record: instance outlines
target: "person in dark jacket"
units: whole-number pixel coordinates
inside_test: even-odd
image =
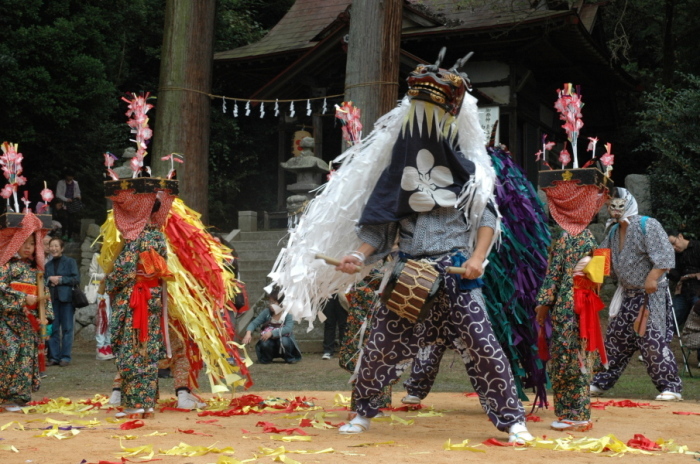
[[[679,332],[683,328],[693,307],[700,299],[700,241],[687,239],[679,232],[670,229],[668,233],[669,241],[674,249],[676,262],[676,267],[669,272],[669,279],[677,283],[672,298],[675,317]],[[700,350],[697,350],[698,365],[700,368]]]
[[[294,337],[293,330],[294,323],[292,315],[288,314],[282,320],[283,309],[280,304],[284,298],[278,297],[278,291],[273,289],[268,298],[269,306],[262,311],[248,326],[245,336],[242,340],[243,344],[248,344],[252,339],[252,333],[260,327],[260,339],[256,345],[256,352],[259,364],[270,364],[274,358],[283,358],[286,363],[293,364],[301,360],[302,356]]]
[[[78,266],[74,259],[63,255],[64,243],[60,237],[53,237],[49,244],[49,251],[52,257],[51,261],[46,266],[46,285],[50,292],[55,317],[53,321],[52,332],[49,342],[49,366],[58,365],[62,367],[68,366],[71,361],[71,355],[74,333],[74,318],[75,308],[72,301],[73,287],[79,284]]]

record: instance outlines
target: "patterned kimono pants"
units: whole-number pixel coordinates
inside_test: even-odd
[[[672,309],[670,305],[670,299],[667,299],[666,316],[666,325],[667,329],[664,333],[649,320],[644,337],[639,337],[634,330],[634,322],[644,301],[644,289],[636,291],[626,291],[619,313],[615,317],[610,319],[606,333],[605,344],[609,362],[609,369],[595,375],[592,384],[603,390],[611,389],[622,374],[633,354],[639,348],[649,376],[659,392],[666,391],[681,393],[682,385],[678,372],[678,367],[673,352],[670,348],[673,332]]]
[[[362,358],[354,393],[358,414],[370,418],[375,416],[381,406],[382,389],[398,379],[411,363],[420,348],[429,345],[453,345],[461,353],[472,385],[479,396],[482,407],[490,419],[499,430],[504,431],[517,422],[524,422],[524,409],[518,397],[509,362],[494,334],[485,311],[480,288],[466,292],[459,289],[458,279],[453,275],[445,275],[445,288],[441,290],[426,320],[415,325],[391,311],[383,304],[373,318],[372,329]],[[444,267],[452,264],[449,256],[441,259],[436,266],[439,272],[444,273]]]

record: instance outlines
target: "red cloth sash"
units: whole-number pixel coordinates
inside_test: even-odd
[[[160,280],[156,278],[142,278],[138,277],[130,298],[130,307],[134,310],[132,326],[139,334],[139,341],[144,342],[148,340],[148,303],[151,297],[151,293],[150,289],[160,285]]]
[[[605,350],[598,313],[605,306],[597,293],[597,284],[582,276],[574,276],[574,310],[579,316],[579,326],[580,336],[584,343],[586,351],[591,352],[598,351],[603,364],[607,365],[607,356]]]
[[[14,290],[19,291],[25,294],[29,295],[38,296],[38,287],[33,284],[21,282],[11,282],[10,287]],[[28,318],[33,330],[38,333],[40,332],[40,322],[36,316],[30,312],[25,312]],[[25,308],[29,310],[36,310],[38,305],[36,302],[33,306],[25,305]]]

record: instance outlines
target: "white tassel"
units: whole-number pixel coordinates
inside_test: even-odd
[[[222,96],[222,113],[226,113],[227,106],[226,105],[226,101],[225,97]]]
[[[275,117],[278,117],[279,115],[279,106],[278,99],[276,99],[275,102],[274,111]]]
[[[264,102],[261,102],[260,111],[260,118],[263,118],[265,115]]]
[[[322,114],[325,114],[327,110],[327,101],[325,97],[323,101]]]
[[[306,115],[309,116],[311,116],[312,112],[311,104],[309,99],[307,99],[306,111]]]
[[[295,116],[295,112],[294,103],[293,100],[290,105],[290,117],[294,117]]]
[[[249,116],[250,114],[250,100],[248,100],[245,107],[245,116]]]
[[[235,101],[234,106],[233,112],[233,116],[237,118],[238,116],[238,105],[237,101]]]

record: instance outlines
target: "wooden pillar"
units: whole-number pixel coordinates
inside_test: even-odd
[[[286,202],[287,194],[285,178],[285,170],[282,168],[281,163],[285,162],[290,153],[289,147],[291,146],[287,137],[287,126],[285,122],[285,117],[283,113],[280,114],[278,129],[278,150],[277,169],[278,173],[277,192],[277,211],[286,211]]]
[[[381,116],[395,107],[398,99],[398,87],[402,10],[403,0],[353,0],[351,11],[347,61],[346,65],[345,98],[361,109],[361,121],[363,125],[363,137],[370,133],[376,120]]]
[[[175,152],[184,154],[186,164],[177,166],[180,185],[180,195],[187,204],[201,214],[204,222],[208,222],[208,186],[209,182],[208,161],[210,130],[210,101],[213,55],[213,35],[216,0],[201,0],[194,2],[187,0],[166,0],[164,32],[160,72],[160,81],[155,104],[156,120],[152,150],[150,152],[152,169],[155,176],[166,176],[169,169],[169,163],[159,160],[162,156]]]

